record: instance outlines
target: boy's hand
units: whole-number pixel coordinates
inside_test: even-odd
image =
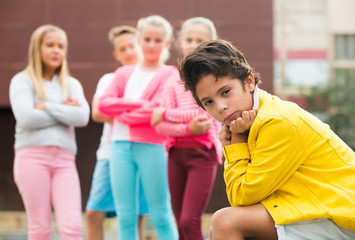
[[[235,120],[230,123],[230,131],[233,133],[244,133],[248,131],[253,123],[255,119],[258,112],[258,109],[253,109],[249,111],[243,111],[241,117],[239,117]]]
[[[200,115],[191,120],[190,125],[190,131],[192,135],[201,135],[207,132],[212,123],[212,119],[206,119],[206,116],[202,115]]]
[[[223,146],[227,146],[231,144],[231,132],[228,126],[227,125],[223,125],[220,131],[219,135],[219,139]]]
[[[152,126],[154,126],[163,120],[163,114],[165,110],[165,108],[161,107],[157,107],[156,109],[155,107],[152,113],[151,120],[151,122],[150,122]]]

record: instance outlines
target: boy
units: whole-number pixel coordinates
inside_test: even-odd
[[[180,75],[184,81],[186,90],[191,91],[197,103],[216,119],[224,124],[220,136],[226,161],[224,175],[228,197],[232,207],[220,210],[213,215],[209,238],[214,239],[316,239],[355,239],[355,153],[323,123],[293,103],[281,100],[258,88],[259,76],[249,65],[241,52],[226,41],[218,40],[203,43],[180,63]]]
[[[114,77],[114,73],[108,73],[101,78],[98,84],[97,89],[92,102],[92,117],[94,121],[104,123],[103,133],[101,137],[100,145],[97,151],[97,161],[93,177],[91,190],[86,209],[88,228],[88,240],[103,240],[104,238],[103,222],[106,217],[111,217],[115,216],[115,207],[111,189],[109,164],[110,152],[110,143],[111,123],[112,119],[104,115],[98,111],[97,102],[99,97]],[[131,65],[137,63],[136,37],[136,29],[133,27],[127,26],[113,27],[109,33],[109,39],[112,44],[114,49],[113,54],[114,58],[123,65]],[[140,239],[144,239],[144,219],[143,214],[147,214],[147,204],[141,188],[140,191],[140,213],[138,226],[139,230]]]

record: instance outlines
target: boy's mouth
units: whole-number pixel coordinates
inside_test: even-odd
[[[226,125],[230,125],[228,124],[235,119],[236,113],[233,113],[229,115],[224,119],[224,122]]]

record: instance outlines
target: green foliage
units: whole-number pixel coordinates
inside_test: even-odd
[[[328,116],[325,120],[339,137],[351,147],[355,149],[355,69],[334,69],[334,80],[327,86],[322,88],[318,87],[312,88],[309,95],[306,96],[308,105],[307,110],[313,113],[324,113]]]

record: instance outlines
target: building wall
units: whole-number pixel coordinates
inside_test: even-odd
[[[351,0],[328,0],[329,22],[329,28],[331,33],[349,33],[354,34],[355,32],[355,16],[354,12],[355,6],[355,1]]]
[[[154,14],[162,15],[170,21],[176,30],[184,20],[191,17],[202,16],[209,18],[215,23],[220,37],[230,41],[243,51],[251,65],[261,73],[263,81],[262,87],[272,93],[273,87],[273,70],[272,29],[273,25],[272,12],[272,0],[245,1],[241,0],[223,0],[219,1],[207,0],[190,0],[170,1],[158,0],[144,1],[132,0],[128,1],[118,0],[63,0],[59,1],[51,0],[39,0],[23,1],[1,0],[0,6],[0,119],[3,129],[1,133],[1,151],[2,155],[0,173],[0,210],[18,210],[23,209],[22,203],[12,179],[14,120],[9,104],[8,89],[10,81],[13,75],[24,68],[27,62],[27,50],[31,33],[40,25],[50,23],[60,26],[67,32],[69,39],[69,65],[72,75],[78,79],[83,85],[87,99],[91,101],[98,79],[105,73],[113,71],[117,66],[111,55],[112,48],[107,39],[107,32],[112,26],[124,24],[135,25],[138,18]],[[95,162],[95,152],[99,142],[102,126],[96,123],[90,122],[88,127],[77,129],[78,152],[77,163],[82,188],[83,206],[85,206],[89,191]],[[211,212],[228,204],[226,199],[224,182],[222,176],[222,167],[220,167],[215,185],[214,191],[207,211]],[[178,50],[172,48],[172,55],[168,63],[175,65],[180,54]]]
[[[323,86],[327,84],[329,80],[330,67],[328,59],[329,51],[328,24],[328,17],[327,0],[302,0],[298,1],[288,0],[274,0],[274,90],[276,94],[285,99],[292,100],[297,99],[305,88],[316,86]]]

